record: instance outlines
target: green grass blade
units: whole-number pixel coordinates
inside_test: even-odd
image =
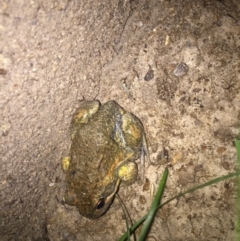
[[[239,139],[235,139],[235,145],[237,150],[237,154],[238,166],[240,166],[240,136]]]
[[[240,241],[240,179],[238,176],[237,181],[237,185],[236,192],[237,190],[236,207],[236,220],[235,229],[236,241]],[[235,144],[237,151],[237,162],[238,172],[240,169],[240,141],[239,139],[235,139]]]
[[[162,178],[159,184],[158,189],[149,211],[146,219],[143,226],[139,237],[139,241],[144,241],[146,238],[148,234],[155,216],[156,215],[157,207],[159,206],[163,193],[166,183],[168,175],[168,170],[169,169],[165,168]]]
[[[124,203],[118,194],[116,192],[116,197],[122,208],[124,216],[126,221],[127,235],[127,241],[131,241],[131,236],[130,238],[131,234],[130,225],[132,225],[132,221],[127,209]],[[134,241],[135,239],[135,233],[134,235]]]
[[[218,178],[212,180],[208,182],[192,188],[193,189],[190,189],[184,192],[180,193],[172,198],[161,204],[158,208],[160,208],[168,203],[173,200],[181,197],[185,195],[186,194],[191,193],[199,189],[215,184],[221,181],[223,181],[230,178],[240,175],[240,172],[234,172],[236,173],[232,173]]]
[[[206,183],[193,188],[186,191],[182,193],[180,193],[172,198],[163,203],[157,207],[157,209],[160,208],[168,203],[173,200],[177,198],[179,198],[188,193],[190,193],[202,188],[218,183],[218,182],[226,180],[237,176],[240,175],[240,172],[235,172],[212,180]],[[132,227],[130,227],[131,233],[135,231],[144,221],[147,218],[148,214],[147,214],[144,216],[136,222],[134,223]],[[120,239],[117,241],[125,241],[127,237],[127,233],[124,233]]]

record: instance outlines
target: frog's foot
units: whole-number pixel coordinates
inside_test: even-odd
[[[136,163],[134,162],[129,161],[124,163],[120,166],[118,167],[117,171],[118,177],[121,181],[122,182],[126,185],[130,185],[135,182],[138,174],[138,169]]]
[[[70,158],[71,157],[67,156],[63,158],[61,162],[62,168],[65,173],[68,169],[70,164]]]

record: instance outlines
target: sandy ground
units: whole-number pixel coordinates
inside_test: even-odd
[[[65,188],[65,176],[61,169],[61,158],[68,154],[70,143],[69,127],[72,114],[84,99],[98,99],[103,103],[112,99],[140,118],[146,131],[152,163],[145,171],[150,186],[143,186],[139,180],[128,188],[120,189],[120,194],[134,222],[146,213],[151,203],[150,190],[157,186],[166,165],[170,165],[170,172],[164,197],[165,200],[196,185],[204,183],[216,177],[233,172],[236,168],[236,153],[233,143],[233,137],[239,132],[240,114],[240,5],[238,0],[203,0],[199,1],[161,0],[104,0],[100,1],[54,0],[37,0],[33,1],[21,0],[0,0],[0,148],[1,158],[0,181],[0,240],[30,241],[117,240],[126,230],[124,216],[117,199],[109,211],[99,219],[91,221],[80,216],[76,208],[65,205],[62,199]],[[234,206],[234,193],[235,181],[232,179],[185,196],[168,204],[158,212],[148,240],[175,241],[202,241],[233,240],[235,215]]]

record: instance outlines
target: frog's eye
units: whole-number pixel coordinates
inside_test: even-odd
[[[97,206],[96,204],[96,209],[100,209],[104,207],[105,203],[105,201],[104,197],[101,197],[98,201]]]

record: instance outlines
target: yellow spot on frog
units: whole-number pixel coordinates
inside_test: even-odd
[[[125,164],[120,167],[119,168],[118,173],[118,177],[122,180],[127,182],[131,182],[136,179],[135,178],[137,175],[137,171],[136,164],[133,162],[129,162]]]
[[[62,160],[62,169],[65,171],[67,171],[69,167],[70,163],[70,158],[68,155],[66,158],[65,156]]]

